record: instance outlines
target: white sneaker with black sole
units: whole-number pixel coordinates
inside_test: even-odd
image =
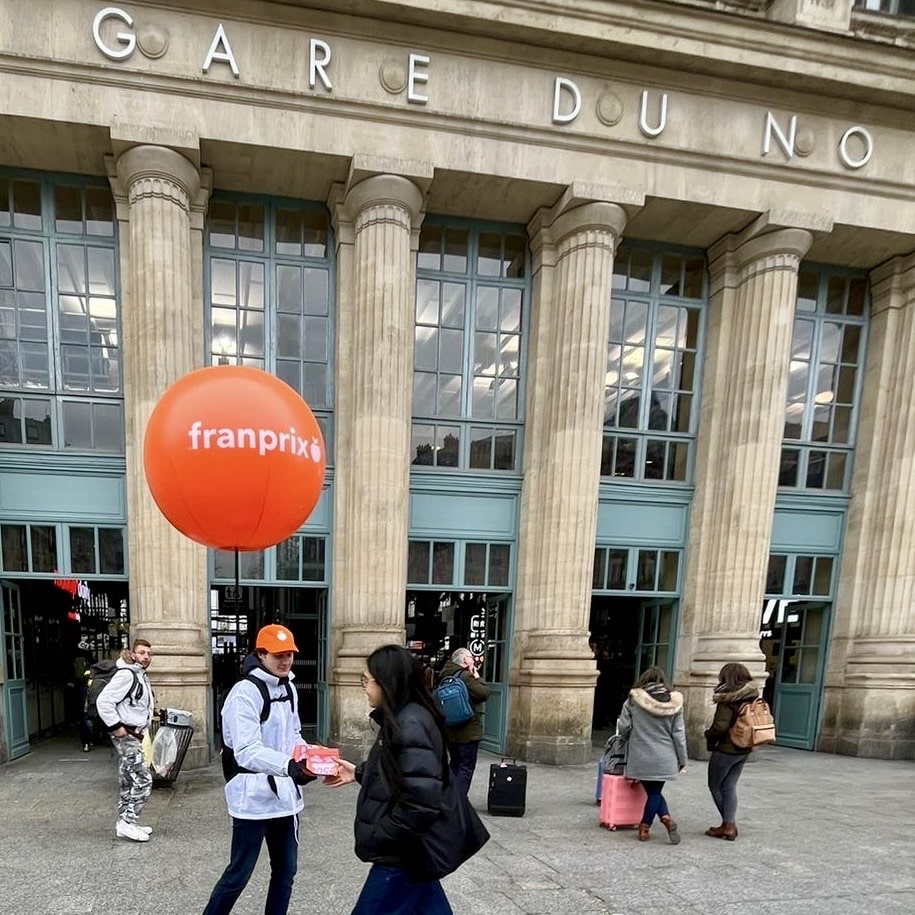
[[[135,824],[127,823],[126,821],[119,819],[116,828],[116,836],[126,838],[139,842],[144,842],[149,841],[149,833],[143,828]]]

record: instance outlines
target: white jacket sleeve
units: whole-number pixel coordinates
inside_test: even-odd
[[[124,700],[133,686],[134,680],[134,675],[132,671],[126,668],[119,668],[102,690],[96,701],[96,709],[101,720],[109,729],[115,727],[120,722],[120,715],[117,709],[117,705]]]
[[[264,726],[259,719],[263,703],[261,695],[256,686],[242,681],[233,688],[228,697],[222,711],[223,736],[226,744],[231,747],[237,764],[241,767],[256,772],[277,776],[286,776],[291,753],[271,747],[264,742],[263,736]],[[275,707],[271,706],[271,715]]]

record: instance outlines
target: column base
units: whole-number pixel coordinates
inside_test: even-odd
[[[587,633],[575,631],[529,633],[522,662],[511,688],[511,724],[506,742],[506,752],[525,761],[557,765],[586,763],[594,757],[591,739],[591,721],[597,672],[594,659],[587,647]]]
[[[868,758],[901,759],[915,759],[915,673],[911,661],[915,640],[911,636],[891,639],[856,640],[851,646],[842,682],[824,690],[824,708],[817,746],[818,751]]]

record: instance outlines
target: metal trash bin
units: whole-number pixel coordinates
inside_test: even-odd
[[[173,784],[177,778],[182,766],[195,729],[191,726],[192,714],[186,710],[165,708],[160,711],[158,718],[154,718],[150,727],[150,736],[152,741],[153,759],[151,767],[154,788]]]

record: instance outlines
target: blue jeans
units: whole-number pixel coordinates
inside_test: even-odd
[[[227,915],[248,883],[258,858],[262,843],[266,840],[271,866],[271,874],[264,911],[266,915],[286,915],[297,868],[298,839],[296,816],[259,820],[232,819],[233,827],[230,862],[213,890],[203,915]]]
[[[469,743],[449,743],[450,759],[450,768],[455,786],[467,797],[470,785],[474,775],[478,756],[479,742],[471,742]]]
[[[709,761],[707,773],[708,785],[712,798],[722,818],[722,823],[735,823],[737,806],[737,784],[749,754],[730,754],[718,751],[712,751]]]
[[[453,911],[438,880],[422,881],[414,880],[401,868],[374,864],[370,870],[351,915],[419,915],[453,915]]]
[[[662,793],[664,785],[664,781],[640,781],[645,790],[647,797],[641,821],[643,824],[651,825],[654,820],[655,816],[661,817],[669,815],[669,811],[665,800]]]

